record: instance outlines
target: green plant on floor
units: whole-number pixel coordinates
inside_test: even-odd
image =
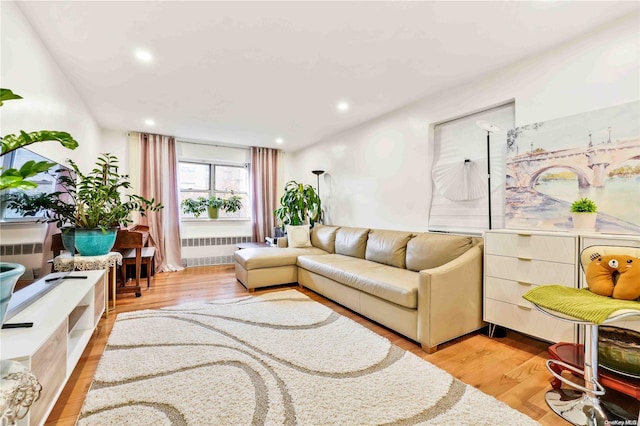
[[[573,213],[594,213],[597,211],[597,207],[594,201],[590,200],[589,198],[583,197],[573,202],[569,210]]]
[[[278,221],[284,229],[286,225],[294,225],[292,226],[302,225],[307,223],[311,226],[320,220],[322,211],[320,198],[313,187],[311,185],[299,183],[295,181],[289,181],[285,186],[285,190],[280,200],[281,206],[276,209],[274,213]]]
[[[26,132],[21,130],[19,134],[12,134],[1,137],[1,157],[23,147],[39,142],[52,141],[57,141],[66,148],[71,149],[77,148],[78,144],[68,132],[45,130],[30,132]],[[36,162],[32,160],[24,163],[19,169],[13,168],[9,168],[1,171],[0,176],[0,190],[17,188],[20,189],[32,189],[37,187],[37,184],[27,179],[35,176],[40,173],[45,172],[57,164],[56,163],[45,161]],[[13,93],[10,89],[0,88],[0,106],[3,106],[5,101],[23,99],[20,95]]]

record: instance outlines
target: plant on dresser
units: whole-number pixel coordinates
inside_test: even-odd
[[[595,225],[597,216],[597,207],[594,201],[588,198],[584,197],[574,201],[571,205],[570,210],[572,217],[573,225],[574,229],[591,230],[595,229]]]

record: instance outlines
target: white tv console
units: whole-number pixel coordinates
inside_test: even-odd
[[[31,407],[26,417],[18,422],[18,426],[42,425],[46,420],[87,345],[105,309],[106,279],[104,270],[71,272],[69,276],[86,276],[86,279],[65,279],[48,292],[8,320],[7,323],[23,323],[32,322],[33,326],[29,328],[4,329],[0,333],[0,359],[8,359],[20,362],[31,370],[42,386],[40,397]]]

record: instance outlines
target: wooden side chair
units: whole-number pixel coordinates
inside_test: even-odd
[[[147,288],[150,288],[150,278],[154,273],[153,268],[155,253],[155,247],[143,247],[141,255],[142,261],[146,268],[147,284]],[[123,286],[127,280],[127,275],[126,273],[128,265],[136,265],[136,249],[127,249],[122,254],[123,258],[121,268],[121,282]],[[136,276],[139,276],[138,272],[136,270]]]

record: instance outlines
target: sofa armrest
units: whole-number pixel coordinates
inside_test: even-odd
[[[419,272],[418,301],[418,339],[424,349],[431,353],[439,344],[468,333],[484,326],[482,319],[483,269],[483,248],[481,244],[473,247],[459,257],[441,266]]]

